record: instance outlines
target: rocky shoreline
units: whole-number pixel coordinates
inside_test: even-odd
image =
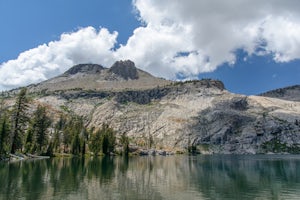
[[[5,157],[1,157],[0,160],[0,161],[4,161],[4,162],[8,161],[10,162],[19,161],[35,159],[47,159],[51,157],[49,156],[41,156],[29,154],[25,154],[18,153],[14,154],[10,154]]]

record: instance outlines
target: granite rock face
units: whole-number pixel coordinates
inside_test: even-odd
[[[227,91],[221,81],[208,79],[183,82],[172,82],[157,78],[136,68],[131,61],[121,61],[115,63],[109,70],[97,65],[79,65],[67,73],[68,77],[60,76],[37,85],[29,87],[29,91],[34,94],[36,103],[46,105],[54,112],[65,112],[64,109],[75,113],[83,117],[88,127],[100,127],[104,123],[110,124],[120,135],[124,133],[131,138],[131,145],[143,149],[150,149],[154,151],[162,150],[166,152],[175,152],[190,151],[206,154],[218,153],[223,154],[289,153],[300,153],[300,102],[294,100],[300,98],[295,91],[292,96],[285,96],[285,100],[277,98],[262,96],[249,96],[234,94]],[[53,86],[60,83],[60,90],[56,90],[58,86]],[[77,86],[73,80],[79,80]]]
[[[147,149],[163,149],[167,151],[187,151],[191,146],[198,152],[205,154],[219,153],[225,154],[285,153],[283,152],[298,153],[300,149],[300,102],[289,101],[265,97],[253,96],[249,97],[230,93],[224,89],[220,89],[216,81],[209,88],[204,82],[208,80],[174,84],[164,87],[138,91],[124,91],[116,93],[106,93],[107,95],[96,93],[91,94],[80,92],[68,98],[61,96],[53,96],[58,100],[63,100],[62,104],[87,120],[89,127],[101,127],[101,123],[108,123],[119,133],[126,133],[131,139],[132,145]],[[49,96],[38,99],[45,101]],[[48,102],[53,105],[54,100]]]
[[[285,152],[294,153],[300,153],[300,127],[298,123],[299,117],[299,104],[290,103],[294,108],[289,108],[284,105],[278,106],[276,99],[266,105],[257,105],[264,101],[271,101],[267,98],[251,97],[246,98],[244,97],[237,98],[233,98],[216,104],[212,107],[201,111],[195,118],[194,123],[188,125],[188,129],[192,131],[188,137],[190,144],[199,148],[199,151],[206,151],[212,153],[228,153],[243,154],[266,153],[281,153]],[[233,104],[238,107],[232,107]],[[244,102],[242,106],[240,102]]]

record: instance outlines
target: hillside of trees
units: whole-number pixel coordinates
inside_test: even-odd
[[[32,112],[32,103],[26,95],[26,88],[23,88],[17,96],[13,108],[5,108],[1,102],[0,108],[0,160],[6,159],[10,157],[10,155],[19,154],[42,155],[53,156],[57,154],[63,154],[84,155],[88,153],[91,153],[95,155],[106,154],[110,154],[114,153],[117,139],[115,131],[107,124],[103,124],[102,127],[94,127],[90,129],[87,128],[82,118],[71,113],[61,113],[59,119],[53,119],[48,115],[47,108],[42,105],[37,105],[35,109]],[[122,145],[123,153],[127,154],[128,152],[129,139],[123,134],[118,141]]]

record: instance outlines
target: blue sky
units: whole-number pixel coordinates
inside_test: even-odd
[[[132,59],[138,67],[155,75],[169,79],[175,79],[180,76],[188,79],[203,78],[215,78],[223,81],[227,89],[235,93],[248,94],[257,94],[268,90],[291,85],[300,84],[300,14],[298,10],[300,3],[296,0],[273,0],[272,4],[267,0],[256,1],[244,0],[239,1],[229,0],[225,2],[220,0],[189,0],[185,1],[175,0],[112,0],[108,1],[96,0],[42,0],[0,0],[0,90],[5,90],[42,81],[60,74],[75,64],[84,63],[97,63],[108,67],[115,61],[121,59]]]
[[[86,1],[80,0],[45,0],[41,1],[35,0],[0,0],[0,23],[2,27],[0,33],[0,63],[4,62],[11,59],[15,59],[20,53],[44,43],[59,39],[60,35],[65,32],[69,32],[76,31],[78,28],[90,26],[97,28],[104,27],[110,30],[119,32],[118,43],[125,43],[136,27],[140,26],[140,23],[137,19],[130,0],[111,0],[107,1],[101,0],[90,0]]]

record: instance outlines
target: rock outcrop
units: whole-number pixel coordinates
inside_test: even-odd
[[[132,61],[128,60],[124,61],[119,61],[115,62],[109,70],[109,72],[111,72],[125,79],[126,80],[130,79],[135,80],[133,79],[138,79],[138,73],[137,69]]]
[[[78,64],[80,65],[76,65],[71,68],[64,73],[63,75],[67,76],[69,75],[73,75],[79,73],[91,74],[95,74],[99,73],[106,68],[103,67],[103,66],[95,64]]]
[[[262,97],[251,97],[234,97],[225,101],[218,102],[213,106],[202,111],[194,118],[194,122],[188,125],[187,129],[192,130],[188,137],[190,145],[198,147],[198,151],[205,151],[213,153],[237,153],[241,154],[250,153],[266,153],[270,152],[277,153],[287,152],[294,153],[300,153],[300,127],[297,122],[299,118],[299,103],[293,104],[292,102],[288,103],[283,101],[279,102]]]
[[[300,85],[296,85],[288,87],[284,88],[281,88],[270,91],[260,94],[260,96],[264,96],[268,97],[277,98],[285,100],[296,101],[300,101]]]

